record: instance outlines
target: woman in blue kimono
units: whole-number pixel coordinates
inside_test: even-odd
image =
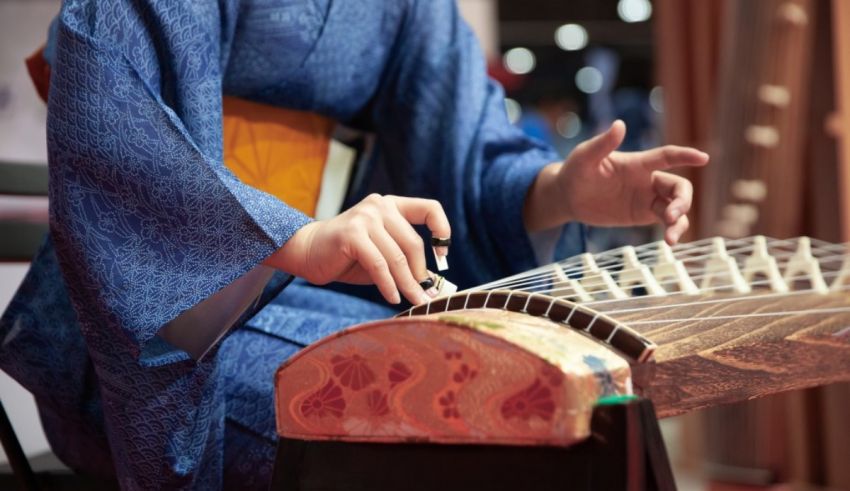
[[[675,242],[686,228],[692,189],[687,181],[662,171],[676,165],[704,165],[708,156],[691,148],[667,147],[636,153],[615,152],[626,131],[622,123],[582,145],[562,164],[552,150],[524,136],[505,119],[502,89],[487,78],[481,51],[451,0],[213,0],[182,2],[159,0],[66,0],[52,29],[46,55],[52,67],[48,112],[51,232],[0,325],[0,365],[36,395],[45,429],[56,453],[75,470],[117,479],[124,489],[266,488],[274,454],[273,371],[299,348],[341,328],[395,312],[391,307],[299,283],[278,294],[293,274],[320,285],[328,282],[375,283],[389,304],[427,299],[417,283],[427,275],[423,243],[410,224],[425,223],[436,237],[453,237],[451,281],[465,287],[533,268],[538,262],[581,252],[584,244],[580,221],[602,225],[664,223],[668,242]],[[376,145],[355,179],[346,212],[331,220],[316,222],[275,198],[240,182],[222,164],[222,94],[319,114],[375,134]],[[531,237],[549,247],[547,254],[535,249]]]

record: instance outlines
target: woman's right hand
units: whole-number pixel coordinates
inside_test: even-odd
[[[425,224],[435,237],[449,238],[451,234],[449,222],[440,203],[433,200],[372,194],[353,207],[332,219],[309,223],[296,232],[283,247],[270,256],[264,263],[319,285],[335,281],[354,284],[375,284],[385,299],[394,305],[400,303],[399,291],[414,305],[433,300],[418,283],[431,276],[426,268],[424,243],[411,224]],[[446,255],[447,249],[440,247],[437,254]]]

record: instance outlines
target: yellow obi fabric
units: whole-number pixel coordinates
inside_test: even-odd
[[[310,216],[315,216],[334,123],[331,119],[312,113],[285,109],[231,97],[223,97],[223,126],[224,160],[228,168],[244,183],[269,193],[295,208]]]

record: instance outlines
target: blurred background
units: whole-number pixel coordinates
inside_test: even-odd
[[[850,239],[850,0],[458,0],[462,12],[475,31],[488,58],[490,74],[506,87],[505,108],[513,123],[567,155],[574,146],[621,118],[629,126],[624,150],[636,150],[669,143],[694,146],[709,152],[713,161],[707,169],[690,173],[697,195],[689,240],[717,235],[734,238],[760,234],[781,238],[808,235],[832,242]],[[846,384],[776,396],[664,420],[665,437],[681,489],[850,489],[850,388]],[[44,42],[48,24],[60,6],[57,0],[0,0],[0,161],[16,163],[41,172],[45,165],[45,108],[33,88],[23,60]],[[29,455],[46,455],[49,449],[41,431],[32,398],[0,371],[0,394]],[[46,197],[0,195],[0,218],[44,226],[47,214]],[[590,239],[593,251],[657,240],[658,230],[648,227],[631,229],[592,229]],[[4,309],[27,268],[25,260],[0,262],[0,309]]]

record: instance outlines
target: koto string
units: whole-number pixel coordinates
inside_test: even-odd
[[[563,282],[563,278],[553,271],[551,273],[530,277],[524,281],[515,281],[495,282],[484,286],[471,289],[473,291],[494,288],[506,289],[508,288],[529,291],[535,290],[541,293],[566,290],[576,292],[573,288],[566,285],[547,289],[539,289],[538,287],[547,285],[553,282]],[[602,272],[585,273],[581,285],[593,293],[610,292],[610,289],[596,289],[593,287],[606,285],[604,281],[588,282],[587,279],[602,278]],[[828,246],[819,246],[813,251],[813,256],[839,249],[845,251],[845,245],[830,245]],[[821,263],[837,261],[844,259],[846,255],[842,254],[815,258]],[[729,272],[713,271],[707,274],[690,275],[690,279],[700,279],[710,274],[719,277],[730,276]],[[780,254],[774,253],[771,257],[781,260],[793,257],[796,251],[789,251]],[[687,273],[699,273],[707,271],[707,268],[690,268]],[[666,279],[658,283],[664,285],[676,283],[678,279]],[[714,289],[727,288],[733,284],[727,284]],[[746,272],[751,268],[740,268],[739,271]],[[669,292],[670,295],[677,294],[683,292]],[[613,299],[618,302],[624,299]],[[550,269],[558,266],[550,265]],[[648,268],[652,264],[645,264]],[[753,249],[751,247],[741,249]],[[569,295],[559,295],[564,297]]]
[[[702,316],[698,317],[674,319],[632,321],[628,322],[629,326],[637,325],[658,324],[670,324],[711,320],[725,320],[764,317],[779,316],[798,316],[827,314],[846,313],[850,313],[850,307],[836,307],[834,308],[828,308],[805,310],[768,312],[764,312],[749,314],[727,315]]]
[[[581,256],[576,256],[560,262],[548,264],[528,271],[473,288],[473,290],[484,290],[492,288],[502,288],[536,277],[551,276],[554,265],[558,265],[567,276],[574,273],[586,273]],[[618,271],[624,264],[622,260],[622,247],[593,255],[595,261],[600,270],[611,271]],[[649,259],[656,259],[659,243],[655,242],[634,248],[636,252],[640,249],[644,251],[636,254],[638,261],[647,266],[651,266],[658,261],[645,262]],[[703,239],[703,240],[672,248],[674,252],[687,249],[685,253],[692,254],[696,252],[713,251],[712,239]],[[730,256],[740,255],[740,253],[752,251],[754,246],[746,239],[726,240],[726,249]],[[693,262],[712,256],[712,253],[695,256],[678,257],[675,259],[685,263]],[[779,240],[771,239],[769,246],[775,248],[782,244],[794,245],[794,239]],[[840,247],[832,244],[824,243],[824,247]],[[740,247],[732,248],[737,244],[746,244]],[[706,242],[706,245],[698,245]]]
[[[639,313],[652,310],[694,306],[699,305],[733,302],[757,299],[766,299],[780,297],[787,297],[814,293],[815,289],[805,289],[786,292],[779,292],[718,298],[712,299],[695,300],[691,302],[657,305],[633,308],[610,310],[603,311],[607,315],[621,314],[628,313]],[[850,290],[850,286],[843,286],[830,291],[834,292]],[[581,305],[588,306],[602,302],[588,302]],[[830,275],[833,276],[838,274],[836,272]],[[667,298],[665,297],[655,297],[658,298]]]
[[[532,278],[540,272],[546,272],[542,276],[549,275],[553,266],[558,265],[568,275],[574,273],[583,273],[585,269],[580,255],[563,261],[546,265],[512,276],[472,288],[472,290],[484,290],[494,288],[502,288],[518,281],[522,281]],[[620,253],[623,248],[619,248],[600,253],[593,256],[600,270],[617,271],[623,264]],[[657,251],[657,243],[650,243],[639,247],[644,249],[651,248],[648,252],[636,254],[638,259],[652,259]],[[710,257],[707,255],[678,259],[684,262],[696,261],[703,257]],[[695,251],[711,250],[711,244],[700,247],[692,247],[690,252]],[[739,239],[727,243],[743,242]],[[688,244],[695,246],[701,241]],[[740,248],[748,250],[753,246],[747,248]]]
[[[501,289],[517,289],[525,291],[531,291],[539,286],[544,286],[553,282],[564,282],[558,272],[554,272],[549,275],[541,275],[533,280],[521,282],[508,283],[495,287]],[[594,293],[603,292],[610,292],[610,289],[593,289],[597,286],[603,286],[607,283],[601,280],[596,282],[586,282],[590,279],[603,277],[602,271],[585,274],[581,279],[583,281],[582,286]],[[691,280],[699,279],[709,275],[724,276],[729,276],[731,273],[716,271],[712,271],[707,274],[703,274],[695,275],[690,273],[701,273],[707,271],[709,268],[692,268],[688,270]],[[816,258],[822,263],[825,262],[832,262],[841,260],[845,257],[843,254]],[[793,258],[794,252],[787,252],[783,254],[775,254],[771,256],[777,260]],[[657,282],[661,285],[670,284],[679,282],[676,278],[668,279]],[[562,290],[572,287],[566,286],[561,286],[556,288],[537,290],[539,292]],[[751,270],[754,268],[742,268],[738,270],[742,272]],[[479,290],[484,289],[479,287],[471,290]],[[648,267],[653,265],[644,265]]]
[[[687,292],[677,291],[675,292],[668,292],[663,295],[645,295],[637,297],[630,297],[626,299],[604,299],[586,302],[582,305],[596,305],[604,303],[637,301],[649,298],[667,298],[679,295],[686,295]],[[700,288],[700,293],[729,289],[734,285],[730,283],[710,287]],[[846,255],[821,258],[821,262],[835,262],[845,259]],[[747,283],[751,286],[770,285],[770,279],[763,280],[755,280]],[[820,274],[824,279],[838,276],[841,271],[827,271]],[[806,274],[790,276],[789,280],[793,281],[810,279]],[[715,272],[714,274],[719,277],[730,276],[729,272]],[[676,279],[658,282],[662,285],[676,282]],[[708,275],[695,275],[691,279],[698,279]],[[751,269],[741,267],[740,271],[748,271]],[[551,291],[563,290],[568,288],[556,288]],[[568,297],[572,295],[561,295],[560,298]],[[763,294],[752,295],[755,296],[763,296]],[[594,293],[599,292],[603,290],[596,290]]]
[[[617,271],[623,265],[622,261],[599,267],[600,272],[587,273],[583,266],[575,267],[569,266],[574,264],[578,266],[580,259],[571,259],[537,268],[528,272],[472,288],[471,290],[483,290],[496,288],[505,289],[521,286],[527,286],[544,283],[561,277],[553,268],[560,267],[567,277],[576,273],[584,273],[585,277],[601,276],[601,271]],[[845,244],[834,244],[822,243],[815,246],[812,251],[813,256],[839,250],[843,251],[847,249]],[[753,244],[726,251],[732,257],[741,256],[743,252],[748,252],[754,249]],[[712,253],[676,259],[685,263],[693,262],[712,257]],[[793,240],[776,241],[772,239],[767,247],[776,249],[781,244],[793,243]],[[785,254],[780,255],[774,254],[774,258],[792,257],[795,251],[787,249]],[[597,283],[585,285],[590,287],[604,284],[602,281]],[[650,267],[658,262],[642,263],[644,265]],[[712,247],[707,246],[698,248],[700,251]],[[612,253],[617,253],[621,249],[615,249]],[[742,239],[734,242],[742,242]],[[598,266],[602,262],[597,262]]]

